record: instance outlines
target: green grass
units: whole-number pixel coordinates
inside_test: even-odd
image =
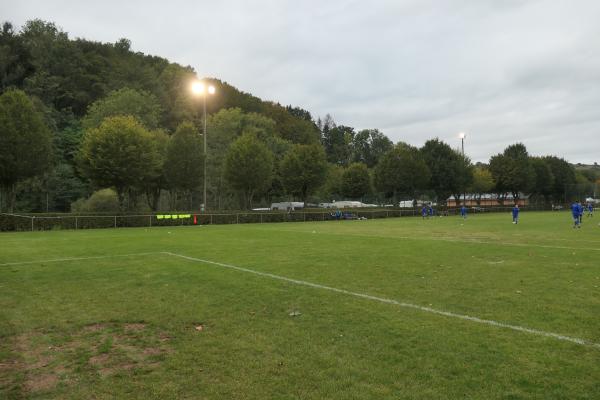
[[[600,301],[600,226],[587,218],[580,230],[572,229],[569,213],[522,213],[520,225],[513,225],[509,214],[473,215],[465,221],[455,216],[423,221],[419,218],[358,221],[20,233],[0,233],[0,263],[36,261],[28,264],[0,266],[0,398],[273,399],[444,399],[453,398],[504,399],[600,399],[600,345]],[[359,293],[583,339],[584,345],[431,313],[167,255],[165,251]],[[39,260],[120,255],[136,253],[154,254],[53,262]]]

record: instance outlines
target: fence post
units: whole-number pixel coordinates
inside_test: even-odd
[[[35,217],[34,215],[31,219],[31,230],[33,233],[34,229],[34,221]]]
[[[239,213],[236,213],[236,219],[238,225],[239,223]]]
[[[149,226],[152,227],[152,215],[150,215],[149,218]]]
[[[75,217],[75,230],[79,229],[78,228],[78,217]]]
[[[263,216],[264,215],[260,214],[260,223],[264,222],[263,221]]]
[[[118,227],[117,226],[117,216],[114,216],[114,228]]]
[[[303,213],[304,221],[305,223],[306,221],[306,212]]]
[[[213,221],[213,216],[214,215],[210,214],[210,225],[212,225]]]

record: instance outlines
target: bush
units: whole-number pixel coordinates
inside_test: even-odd
[[[119,203],[117,195],[113,189],[102,189],[95,192],[86,200],[80,199],[71,204],[71,208],[72,212],[115,212],[119,211]]]

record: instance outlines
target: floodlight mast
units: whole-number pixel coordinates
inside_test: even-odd
[[[207,208],[207,145],[207,126],[206,109],[207,95],[214,95],[216,91],[215,87],[212,85],[207,85],[201,81],[196,81],[192,83],[191,88],[192,93],[196,96],[202,96],[203,100],[203,197],[201,211],[205,212]]]
[[[461,140],[461,145],[463,161],[464,162],[465,153],[464,150],[464,140],[466,136],[466,134],[465,132],[461,132],[459,133],[459,137]],[[463,182],[463,203],[466,207],[466,188]]]

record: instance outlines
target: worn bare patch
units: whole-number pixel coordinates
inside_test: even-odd
[[[95,332],[100,331],[106,329],[107,325],[102,323],[96,323],[94,324],[88,325],[83,328],[83,332]]]
[[[15,336],[11,339],[12,357],[0,363],[0,383],[19,386],[25,398],[28,393],[47,392],[52,391],[60,383],[68,385],[79,380],[75,375],[98,374],[102,377],[108,377],[119,374],[128,373],[137,368],[154,369],[160,367],[160,358],[155,357],[169,352],[168,343],[170,336],[143,323],[95,323],[83,327],[77,331],[64,335],[53,332],[34,331]],[[87,367],[81,368],[82,354],[87,355]]]
[[[28,376],[28,377],[25,383],[25,387],[27,391],[32,392],[43,391],[47,391],[53,389],[57,384],[59,380],[58,375],[51,373],[46,374]]]
[[[125,331],[140,331],[146,328],[146,324],[142,323],[128,323],[130,324],[125,324],[124,327]]]

